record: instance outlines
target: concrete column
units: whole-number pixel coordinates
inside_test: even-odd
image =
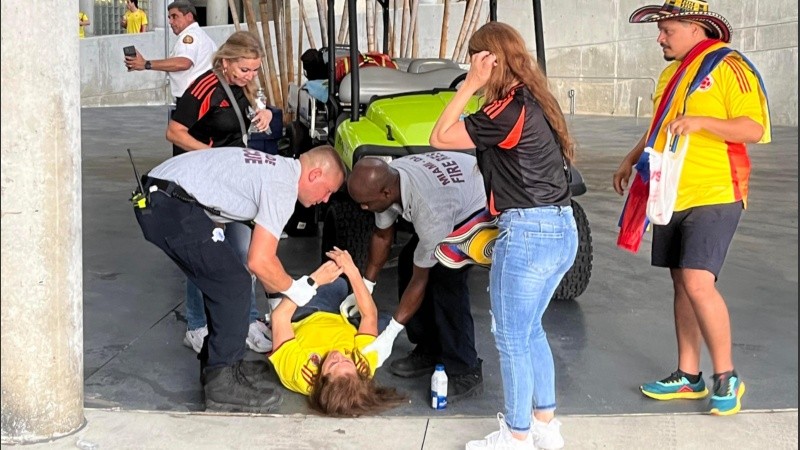
[[[208,26],[221,25],[228,25],[228,12],[229,6],[227,0],[208,0],[206,8],[206,20]]]
[[[0,185],[1,297],[0,302],[1,370],[1,413],[2,443],[34,442],[64,436],[81,428],[85,422],[83,404],[82,248],[79,39],[74,27],[78,0],[38,0],[35,10],[48,12],[48,20],[30,20],[32,6],[30,0],[3,0],[0,4],[0,33],[2,74],[0,96],[2,115],[0,137],[2,152]]]
[[[166,6],[173,1],[171,0],[155,0],[151,2],[151,10],[147,13],[149,14],[148,18],[150,22],[148,29],[152,31],[158,28],[167,28],[167,15]]]

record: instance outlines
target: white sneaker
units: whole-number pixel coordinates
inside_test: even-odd
[[[532,450],[536,449],[533,443],[531,432],[528,434],[525,440],[519,440],[514,438],[506,423],[502,413],[498,413],[497,418],[500,425],[500,430],[487,435],[484,440],[479,440],[471,441],[466,444],[466,450],[490,449],[499,450],[515,450],[519,449]]]
[[[561,422],[554,418],[547,422],[538,421],[534,417],[531,432],[535,446],[540,449],[547,450],[555,450],[563,448],[565,444],[563,437],[560,432]]]
[[[255,319],[249,326],[248,337],[247,335],[246,342],[247,346],[252,350],[259,353],[265,353],[272,350],[272,341],[267,336],[268,332],[271,336],[271,332],[264,322]]]
[[[188,347],[193,349],[196,353],[200,353],[203,343],[204,339],[208,334],[208,330],[207,326],[203,326],[194,330],[187,330],[185,336],[183,340],[183,344]]]

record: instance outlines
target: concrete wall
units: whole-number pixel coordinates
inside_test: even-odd
[[[636,115],[638,105],[640,115],[651,116],[653,108],[651,94],[659,74],[665,64],[656,40],[658,31],[656,24],[630,24],[627,19],[632,11],[646,3],[639,0],[612,0],[606,9],[590,8],[585,0],[563,0],[559,2],[543,2],[543,17],[548,73],[564,110],[568,111],[570,106],[569,91],[574,90],[575,112],[580,113],[631,116]],[[711,9],[726,17],[733,27],[732,47],[742,51],[758,68],[764,80],[769,97],[773,124],[797,126],[797,84],[798,74],[797,27],[798,7],[793,1],[777,0],[717,0],[711,2]]]
[[[165,72],[157,71],[136,71],[128,72],[124,64],[123,47],[133,45],[147,59],[164,59],[169,53],[175,41],[175,35],[167,28],[168,42],[165,43],[164,28],[152,32],[130,35],[121,34],[87,38],[80,40],[81,94],[81,105],[86,107],[132,105],[156,105],[163,104],[171,97]],[[219,44],[223,42],[234,30],[232,26],[205,27],[206,32]]]
[[[602,5],[584,0],[564,0],[557,2],[543,2],[543,22],[548,74],[565,113],[631,116],[651,116],[653,107],[651,97],[658,75],[666,64],[656,43],[657,29],[655,24],[630,24],[627,19],[632,11],[645,3],[641,0],[609,0]],[[734,28],[732,46],[744,52],[758,67],[765,81],[770,100],[773,124],[797,126],[798,91],[797,6],[793,0],[717,0],[710,6],[729,20]],[[168,29],[169,44],[165,47],[163,29],[154,32],[131,36],[122,35],[88,38],[81,41],[81,97],[83,106],[102,106],[134,104],[163,104],[167,97],[166,78],[162,72],[127,72],[122,62],[122,46],[134,44],[146,58],[159,59],[171,48],[174,37]],[[438,4],[420,4],[419,11],[420,30],[419,57],[438,57],[443,6]],[[530,51],[535,53],[532,4],[531,0],[499,0],[498,19],[517,27],[530,44]],[[446,56],[452,56],[463,16],[465,2],[451,3]],[[306,0],[306,8],[317,46],[321,45],[315,5]],[[233,25],[205,28],[221,44],[233,30]],[[366,49],[366,30],[360,32],[360,47]],[[297,10],[295,5],[293,32],[297,37]],[[488,15],[488,0],[482,6]],[[337,18],[342,14],[338,5]],[[382,33],[379,25],[376,34]]]

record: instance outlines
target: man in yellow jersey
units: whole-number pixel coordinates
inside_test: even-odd
[[[641,204],[633,198],[636,192],[647,194],[647,188],[641,186],[649,181],[646,146],[660,151],[674,144],[665,142],[668,130],[679,140],[690,139],[677,189],[677,198],[673,216],[667,225],[653,225],[652,266],[669,268],[674,288],[674,315],[678,346],[678,366],[676,371],[664,379],[643,384],[640,389],[644,395],[660,400],[705,398],[709,395],[700,370],[701,343],[707,344],[713,367],[713,388],[708,411],[715,415],[730,415],[739,412],[745,386],[734,368],[732,357],[731,321],[725,301],[715,286],[729,247],[747,202],[750,162],[746,148],[746,143],[768,143],[771,138],[769,115],[766,94],[758,71],[742,54],[729,48],[731,26],[723,16],[709,11],[707,2],[698,0],[667,0],[663,6],[653,5],[637,9],[628,20],[632,23],[658,23],[658,41],[668,65],[661,73],[654,97],[654,117],[647,132],[625,158],[613,177],[613,188],[622,196],[635,164],[638,172],[629,189],[628,204]],[[644,223],[637,225],[640,239]]]
[[[127,34],[143,33],[147,31],[147,27],[148,21],[146,13],[138,8],[138,0],[126,0],[126,6],[127,10],[121,19],[121,26],[126,29]]]
[[[85,31],[84,27],[85,27],[91,24],[90,23],[88,16],[84,13],[85,12],[79,11],[78,15],[79,23],[79,38],[84,38],[85,36]]]

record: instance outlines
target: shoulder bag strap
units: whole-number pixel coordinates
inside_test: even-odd
[[[215,70],[214,72],[227,95],[237,116],[241,130],[243,143],[247,146],[248,142],[248,134],[244,122],[243,118],[242,113],[236,100],[232,92],[230,87],[225,79],[219,72]]]

